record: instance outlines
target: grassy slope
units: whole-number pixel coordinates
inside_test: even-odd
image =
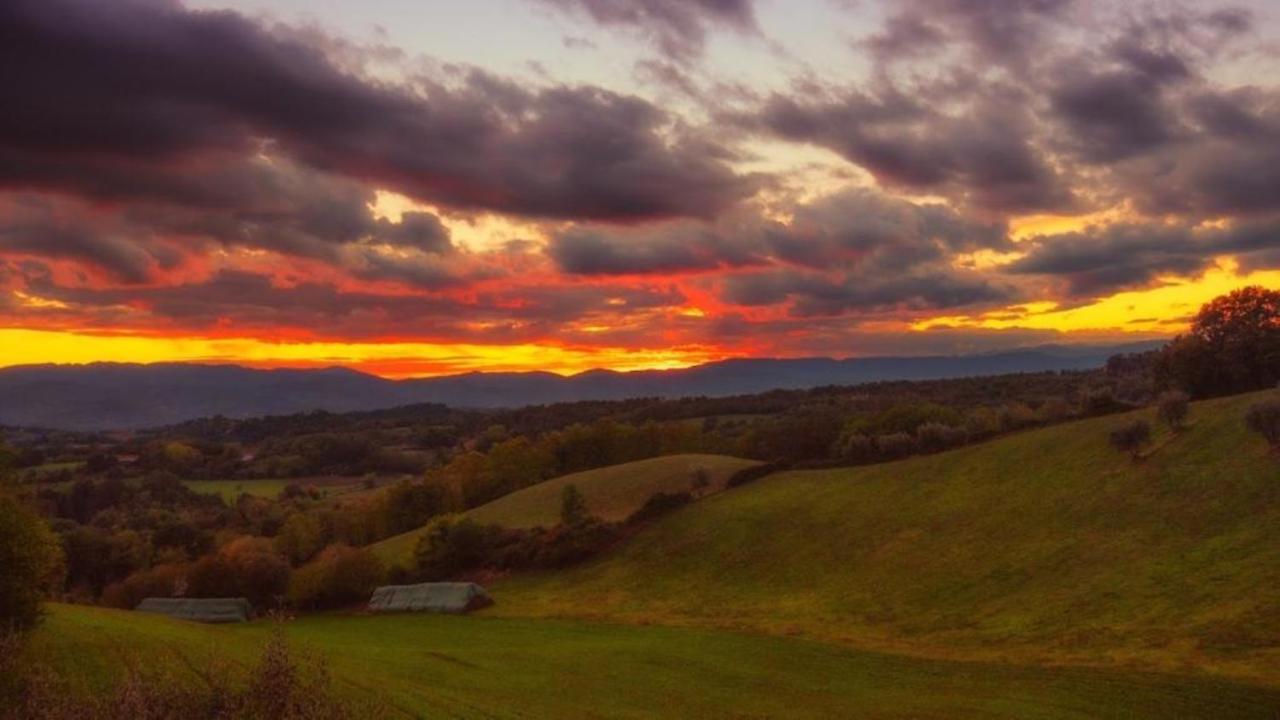
[[[289,625],[291,639],[326,658],[337,685],[357,700],[376,700],[412,717],[656,717],[1067,718],[1271,718],[1280,707],[1280,693],[1223,682],[1130,672],[1028,668],[910,659],[849,650],[801,640],[688,629],[599,625],[570,621],[422,616],[359,617],[328,615],[303,618]],[[35,652],[46,662],[81,679],[82,690],[100,688],[132,660],[205,670],[214,653],[241,668],[254,662],[269,625],[206,627],[143,614],[56,605],[45,626],[36,633]]]
[[[654,493],[688,491],[694,468],[705,467],[711,475],[711,491],[719,490],[731,474],[757,463],[727,456],[689,454],[660,457],[562,476],[525,488],[470,511],[468,515],[479,522],[514,527],[552,526],[558,522],[562,491],[569,484],[576,485],[583,494],[592,513],[606,520],[620,520],[641,507]],[[412,551],[422,531],[416,530],[390,538],[371,546],[385,562],[401,563]]]
[[[863,647],[940,657],[1141,666],[1169,670],[1208,670],[1280,687],[1280,458],[1268,455],[1264,441],[1245,430],[1242,417],[1257,394],[1196,404],[1186,433],[1172,438],[1161,430],[1152,456],[1135,466],[1108,446],[1106,432],[1125,418],[1095,419],[1024,433],[949,453],[878,466],[781,474],[685,508],[646,529],[615,554],[587,566],[555,575],[513,577],[495,586],[495,614],[571,617],[742,628],[832,640]]]

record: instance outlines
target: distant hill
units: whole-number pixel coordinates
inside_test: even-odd
[[[584,400],[614,400],[635,397],[723,396],[833,385],[850,385],[885,380],[918,380],[1060,370],[1081,370],[1101,367],[1112,354],[1150,349],[1155,343],[1120,346],[1051,346],[1001,353],[965,356],[887,357],[838,360],[827,358],[726,360],[678,370],[627,372],[596,370],[568,377],[542,372],[518,373],[473,373],[443,377],[393,381],[342,368],[258,370],[230,365],[150,364],[35,365],[0,369],[0,424],[78,430],[126,429],[164,425],[207,416],[247,417],[321,410],[340,412],[381,409],[431,401],[457,407],[494,408]]]
[[[780,473],[696,502],[645,528],[616,552],[566,572],[515,574],[489,587],[497,601],[491,614],[727,628],[798,636],[925,656],[1047,664],[1076,663],[1212,673],[1280,688],[1280,542],[1280,461],[1243,422],[1247,408],[1276,390],[1193,404],[1188,429],[1176,436],[1157,426],[1154,446],[1137,464],[1108,445],[1108,431],[1134,416],[1154,420],[1154,411],[1084,420],[1021,433],[957,450],[874,466]]]

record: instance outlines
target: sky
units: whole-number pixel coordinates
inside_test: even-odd
[[[1207,299],[1244,285],[1280,286],[1280,9],[1268,2],[1134,2],[1115,0],[386,0],[6,0],[0,11],[0,235],[0,364],[191,361],[298,367],[342,365],[392,378],[496,370],[580,371],[679,367],[723,358],[962,354],[1061,343],[1116,343],[1174,336]]]

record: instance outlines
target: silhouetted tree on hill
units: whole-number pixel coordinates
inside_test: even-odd
[[[1197,315],[1189,332],[1177,338],[1162,351],[1156,362],[1157,381],[1165,387],[1184,387],[1197,398],[1251,391],[1274,386],[1280,378],[1280,292],[1252,285],[1217,298],[1203,306]]]

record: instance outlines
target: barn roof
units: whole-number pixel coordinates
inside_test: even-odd
[[[460,582],[445,582],[410,585],[383,586],[377,589],[370,600],[369,609],[376,612],[417,611],[452,613],[463,613],[490,605],[493,601],[485,589],[477,584]]]
[[[247,622],[252,616],[252,606],[246,598],[146,598],[135,608],[137,611],[161,614],[179,619],[199,622],[214,623]]]

